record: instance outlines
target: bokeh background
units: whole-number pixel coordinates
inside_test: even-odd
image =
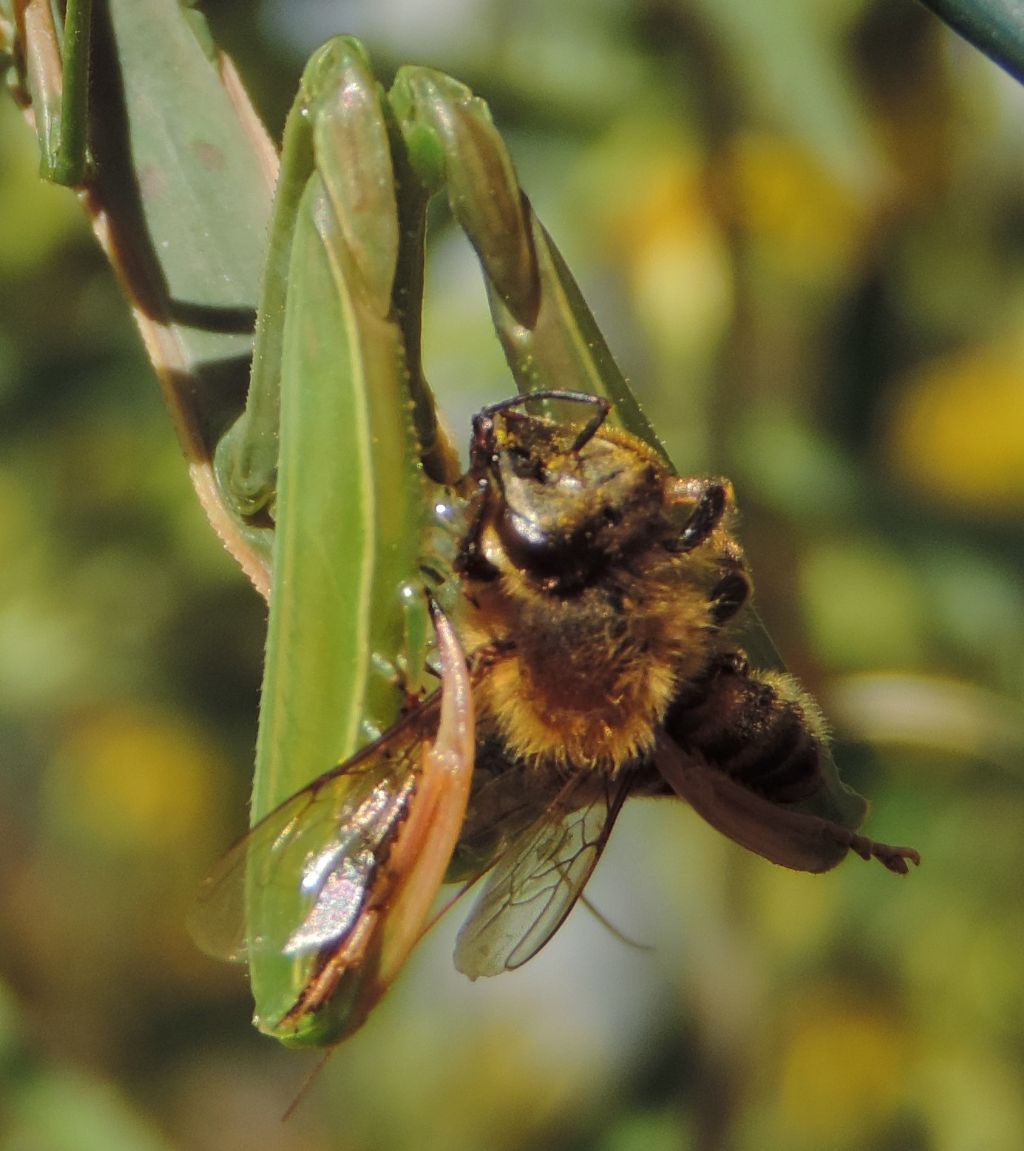
[[[212,536],[197,505],[129,314],[70,194],[37,183],[32,137],[9,103],[0,104],[0,1147],[5,1151],[435,1151],[776,1151],[1019,1151],[1024,1117],[1024,91],[910,0],[562,0],[210,1],[205,9],[276,133],[308,51],[336,30],[361,35],[385,77],[407,60],[454,72],[488,99],[538,211],[562,247],[619,358],[682,470],[728,473],[738,490],[761,614],[789,665],[823,701],[845,777],[875,801],[870,834],[920,848],[924,865],[905,881],[854,860],[824,879],[787,873],[741,851],[675,802],[634,802],[624,813],[588,895],[647,951],[623,945],[582,909],[523,972],[471,986],[450,965],[458,912],[428,940],[364,1030],[336,1052],[290,1121],[279,1120],[316,1063],[252,1032],[244,975],[198,955],[182,927],[198,879],[246,821],[265,610]],[[511,391],[468,245],[443,225],[434,233],[427,310],[427,368],[459,433],[480,403]]]

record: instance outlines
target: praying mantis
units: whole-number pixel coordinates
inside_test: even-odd
[[[385,93],[360,43],[347,36],[328,41],[307,63],[285,131],[272,209],[269,191],[274,164],[228,65],[195,33],[195,12],[166,0],[110,0],[106,5],[68,4],[62,36],[49,4],[16,0],[6,23],[20,62],[23,98],[35,108],[46,175],[81,186],[96,220],[115,230],[131,213],[110,188],[109,144],[86,65],[91,33],[120,63],[126,116],[135,78],[160,69],[146,54],[173,41],[204,88],[203,118],[152,99],[184,145],[159,160],[122,156],[137,187],[156,186],[187,155],[197,174],[188,190],[199,202],[209,172],[237,171],[236,201],[192,262],[215,264],[239,296],[200,308],[168,287],[161,314],[132,280],[131,259],[122,262],[180,425],[198,491],[216,527],[271,606],[249,837],[231,852],[202,893],[195,933],[207,950],[249,962],[257,1027],[290,1045],[331,1045],[354,1031],[385,992],[428,924],[444,879],[490,874],[456,962],[471,977],[517,966],[547,942],[579,896],[627,793],[678,793],[724,833],[778,863],[808,871],[828,870],[852,850],[904,873],[916,852],[877,845],[856,834],[867,804],[841,782],[827,753],[815,759],[814,788],[784,806],[668,753],[656,779],[640,763],[599,783],[543,776],[518,763],[492,771],[486,796],[496,809],[482,835],[469,817],[479,773],[475,699],[489,664],[504,660],[509,639],[465,653],[460,628],[460,572],[470,572],[469,544],[507,483],[502,460],[549,437],[567,478],[585,455],[617,445],[659,479],[681,524],[679,553],[711,543],[728,553],[719,525],[727,488],[679,479],[612,357],[567,267],[531,207],[485,104],[457,81],[425,67],[404,67]],[[475,428],[470,471],[463,477],[421,366],[420,325],[427,204],[442,192],[479,258],[493,322],[519,395],[535,397],[529,416],[508,416],[509,403],[486,409]],[[256,313],[253,365],[243,408],[236,378],[230,388],[184,388],[182,362],[209,384],[209,363],[237,366],[245,357],[245,299]],[[594,402],[599,413],[565,439],[543,430],[574,404]],[[160,204],[144,214],[151,249],[159,251]],[[194,128],[220,116],[225,134],[214,143]],[[794,715],[801,706],[777,681],[764,681]],[[524,927],[513,906],[538,903]],[[56,78],[63,43],[64,81]],[[734,609],[720,594],[719,614]]]

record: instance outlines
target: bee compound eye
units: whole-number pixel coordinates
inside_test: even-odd
[[[548,573],[559,566],[559,557],[566,552],[566,541],[558,536],[554,536],[537,522],[506,507],[497,522],[498,535],[509,559],[517,567],[524,570]]]
[[[608,556],[595,542],[593,524],[580,527],[570,535],[549,529],[507,508],[496,524],[498,535],[509,561],[522,572],[538,581],[545,592],[560,595],[573,595],[592,585],[606,568]]]

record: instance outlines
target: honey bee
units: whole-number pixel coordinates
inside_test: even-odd
[[[334,769],[257,826],[212,884],[213,901],[255,865],[309,890],[306,914],[268,945],[315,956],[305,990],[283,1020],[271,1021],[274,1032],[319,1034],[314,1019],[347,980],[356,1026],[387,984],[378,977],[369,991],[364,970],[397,969],[425,924],[431,898],[443,881],[486,879],[456,943],[455,964],[470,979],[520,967],[552,937],[581,895],[629,795],[677,795],[720,832],[774,863],[816,873],[835,867],[850,850],[901,874],[920,859],[916,850],[873,842],[855,831],[867,811],[865,801],[841,783],[829,754],[826,726],[817,706],[790,675],[753,668],[735,638],[736,622],[751,596],[751,580],[735,531],[733,488],[724,479],[679,477],[653,447],[609,423],[610,403],[597,397],[550,391],[491,405],[474,418],[468,472],[441,507],[438,560],[426,567],[442,649],[442,689],[347,765]],[[475,731],[472,750],[455,757],[454,783],[426,786],[424,750],[453,744],[456,723]],[[584,422],[557,422],[522,410],[537,399],[571,405],[589,415]],[[306,850],[304,827],[334,819],[339,846]],[[411,943],[382,964],[373,940],[412,914],[398,931]],[[423,833],[420,805],[448,808],[447,831]],[[468,658],[471,704],[460,682],[449,619]]]

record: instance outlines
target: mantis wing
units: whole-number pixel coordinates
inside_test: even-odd
[[[322,1045],[335,1042],[358,1027],[397,974],[421,935],[463,826],[474,763],[474,722],[471,686],[464,655],[447,618],[437,609],[433,612],[442,670],[442,690],[346,764],[332,769],[266,816],[232,851],[204,887],[192,925],[198,944],[222,958],[263,957],[278,964],[286,974],[278,995],[257,1007],[257,1026],[288,1043]]]
[[[347,762],[328,771],[270,813],[234,846],[203,884],[189,926],[198,945],[212,957],[242,962],[254,954],[301,954],[341,942],[354,925],[372,879],[375,862],[406,815],[415,791],[421,745],[438,720],[440,696],[434,696],[403,722]],[[297,916],[265,926],[260,935],[248,936],[247,899],[272,900],[276,891],[293,898],[297,889],[302,895]]]

